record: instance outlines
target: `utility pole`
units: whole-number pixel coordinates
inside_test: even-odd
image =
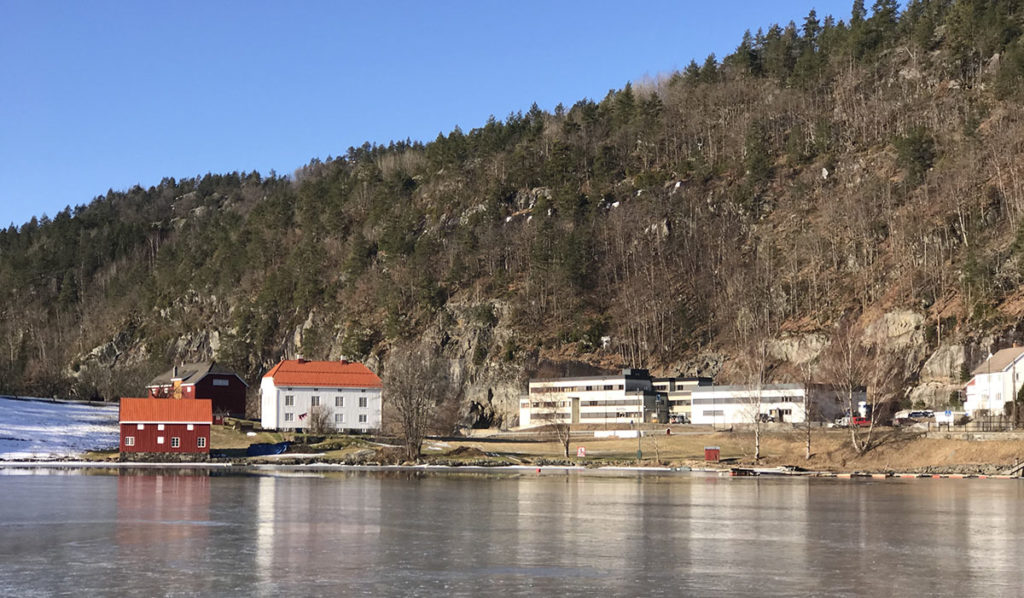
[[[641,442],[642,432],[642,424],[644,420],[643,405],[643,391],[637,391],[638,403],[638,415],[637,438],[638,441],[637,454],[638,465],[642,458]]]

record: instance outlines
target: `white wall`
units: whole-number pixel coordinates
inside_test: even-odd
[[[277,429],[278,425],[278,411],[276,403],[276,388],[271,378],[261,378],[260,393],[261,419],[261,424],[264,429]]]
[[[270,378],[265,378],[261,388],[261,421],[264,428],[284,430],[308,427],[312,398],[319,397],[319,405],[328,411],[330,425],[339,430],[349,430],[366,431],[380,429],[382,424],[382,408],[381,389],[375,388],[368,389],[325,387],[316,388],[300,387],[277,387]],[[360,398],[366,398],[366,407],[359,407]],[[343,407],[336,406],[337,397],[342,397]],[[344,422],[336,422],[337,413],[343,416]],[[359,415],[366,415],[366,422],[359,422]],[[292,397],[292,405],[287,405],[287,397]],[[306,414],[306,418],[301,418],[302,414]]]
[[[1010,370],[988,374],[978,374],[973,377],[973,384],[967,387],[964,406],[967,415],[973,417],[975,412],[979,410],[988,410],[993,414],[999,414],[1003,412],[1005,403],[1011,400],[1024,384],[1024,366],[1018,365],[1016,369],[1012,368]],[[1015,384],[1013,379],[1015,374],[1017,379]]]
[[[692,424],[719,425],[747,424],[753,423],[755,413],[770,415],[775,410],[790,410],[784,417],[786,423],[805,423],[808,418],[804,408],[804,395],[806,391],[801,385],[787,384],[783,385],[768,385],[760,390],[760,405],[758,406],[757,391],[748,387],[711,386],[695,388],[692,392],[691,420]],[[812,419],[830,420],[842,412],[843,406],[841,399],[835,391],[812,386],[810,400]],[[855,400],[864,400],[862,391]]]
[[[636,414],[643,411],[642,404],[648,409],[654,408],[650,379],[627,378],[621,374],[603,377],[568,378],[553,380],[531,381],[529,385],[530,395],[520,399],[520,427],[540,426],[552,423],[571,423],[573,398],[579,398],[580,424],[632,424],[642,417]],[[539,392],[542,388],[550,392]],[[551,418],[534,416],[556,416]],[[604,389],[605,385],[613,388]]]

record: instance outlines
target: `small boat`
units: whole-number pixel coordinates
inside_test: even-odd
[[[738,477],[755,476],[759,475],[758,471],[751,468],[746,468],[734,467],[730,469],[730,476]]]
[[[290,445],[290,442],[286,442],[276,443],[258,443],[252,444],[247,448],[246,455],[250,457],[257,456],[266,456],[284,454]]]

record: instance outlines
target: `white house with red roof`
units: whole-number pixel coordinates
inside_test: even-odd
[[[291,430],[308,427],[311,410],[315,407],[327,410],[331,424],[337,431],[366,432],[381,429],[382,416],[381,379],[363,364],[345,361],[313,361],[298,359],[281,361],[268,371],[262,379],[260,388],[261,400],[261,424],[264,429]]]
[[[964,409],[969,416],[974,417],[979,414],[986,413],[994,415],[1003,413],[1006,403],[1011,402],[1024,384],[1024,347],[1014,347],[1003,349],[990,356],[972,372],[972,378],[965,388]]]

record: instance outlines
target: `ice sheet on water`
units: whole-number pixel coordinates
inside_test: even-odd
[[[118,410],[116,405],[98,407],[80,404],[21,400],[0,397],[0,459],[44,459],[76,456],[88,450],[115,448],[118,444]]]

